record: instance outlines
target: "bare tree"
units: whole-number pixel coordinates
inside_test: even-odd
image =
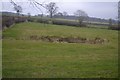
[[[49,13],[50,17],[51,18],[52,18],[54,14],[58,11],[58,8],[56,4],[57,3],[51,2],[50,3],[46,5],[47,12]]]
[[[12,5],[13,3],[14,9],[17,13],[18,15],[19,17],[19,15],[22,11],[22,7],[21,6],[16,4],[16,3],[11,0]]]
[[[77,10],[74,14],[78,19],[80,27],[81,26],[82,26],[84,20],[88,17],[87,13],[81,10]]]
[[[14,8],[16,11],[18,15],[22,12],[22,7],[18,5],[19,6],[14,6]]]

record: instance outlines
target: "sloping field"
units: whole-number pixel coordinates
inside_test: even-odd
[[[10,28],[3,31],[3,45],[2,49],[3,55],[2,53],[3,65],[3,77],[8,78],[62,78],[91,78],[114,78],[118,77],[118,31],[104,29],[84,28],[75,27],[63,26],[46,24],[34,23],[21,23],[15,25]],[[100,38],[104,40],[104,43],[97,44],[83,43],[74,43],[60,42],[62,43],[57,42],[53,42],[45,41],[38,39],[32,39],[29,37],[34,36],[40,37],[43,36],[49,36],[70,37],[80,37],[92,40],[96,38]]]

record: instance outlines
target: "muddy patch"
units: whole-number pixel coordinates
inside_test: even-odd
[[[100,38],[101,37],[96,37],[93,39],[84,38],[80,37],[65,37],[51,36],[42,36],[32,35],[31,37],[30,35],[30,40],[40,40],[49,42],[53,42],[64,43],[62,42],[67,43],[84,43],[97,44],[102,44],[106,42],[109,42],[109,40]]]

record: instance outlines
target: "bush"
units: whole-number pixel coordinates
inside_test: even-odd
[[[12,16],[2,16],[2,26],[3,28],[6,27],[10,27],[13,23],[14,25],[14,17]]]
[[[49,22],[49,20],[45,19],[37,19],[37,22],[41,23],[45,23],[48,24]]]
[[[28,18],[27,21],[30,22],[35,22],[35,19],[33,18]]]
[[[57,20],[52,20],[53,25],[54,24],[61,25],[74,26],[78,26],[79,24],[75,22],[69,21]]]
[[[28,19],[25,17],[18,17],[16,18],[15,19],[15,23],[19,23],[24,22]]]
[[[9,27],[15,23],[18,23],[25,22],[27,18],[25,17],[20,17],[7,15],[2,15],[2,27],[4,30],[4,27]]]
[[[116,30],[120,30],[120,25],[111,25],[113,26],[109,27],[109,29]]]
[[[83,23],[81,26],[78,22],[70,21],[58,20],[53,20],[52,23],[58,25],[64,25],[71,26],[82,27],[86,27],[86,24]]]

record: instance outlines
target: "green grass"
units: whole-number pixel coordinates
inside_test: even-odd
[[[72,27],[46,24],[34,23],[22,23],[14,25],[10,28],[3,31],[3,37],[4,35],[3,44],[3,59],[3,77],[8,78],[37,78],[69,78],[67,77],[74,78],[103,78],[114,78],[118,77],[118,31],[104,29],[84,28]],[[70,36],[79,37],[94,38],[98,36],[104,39],[108,39],[110,41],[107,43],[102,44],[98,44],[70,43],[52,43],[36,40],[31,40],[28,38],[32,35],[43,36],[62,36],[66,37]],[[21,40],[24,39],[26,40]]]
[[[2,78],[2,40],[0,40],[0,78]]]

